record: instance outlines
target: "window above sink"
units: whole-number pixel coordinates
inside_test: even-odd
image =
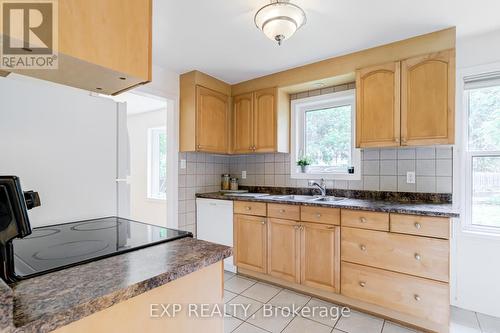
[[[300,179],[314,179],[318,178],[329,179],[359,180],[361,176],[361,167],[360,150],[355,148],[355,89],[345,91],[321,95],[292,101],[291,106],[292,117],[291,122],[291,178]],[[304,173],[297,165],[297,161],[305,156],[311,164]]]

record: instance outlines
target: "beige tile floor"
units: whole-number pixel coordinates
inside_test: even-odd
[[[350,316],[337,319],[313,315],[306,318],[299,315],[293,316],[286,312],[282,313],[281,308],[295,305],[296,308],[307,307],[312,308],[320,306],[332,307],[339,307],[333,304],[285,289],[259,282],[255,280],[239,276],[229,272],[225,272],[225,286],[224,303],[229,304],[244,304],[249,306],[249,310],[245,313],[239,309],[234,310],[228,305],[229,316],[225,320],[225,333],[233,332],[238,333],[413,333],[418,332],[386,320],[360,312],[352,311]],[[456,308],[452,308],[450,333],[500,333],[500,319],[477,313]],[[263,304],[270,304],[277,315],[270,318],[263,315]]]

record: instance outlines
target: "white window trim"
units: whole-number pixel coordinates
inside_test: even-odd
[[[458,73],[457,88],[457,107],[458,114],[456,121],[457,134],[458,138],[454,156],[454,164],[455,166],[454,175],[460,175],[460,177],[454,177],[454,191],[453,196],[458,199],[461,216],[461,230],[468,235],[489,238],[500,238],[500,228],[477,225],[472,224],[472,157],[475,156],[500,154],[500,152],[476,152],[468,151],[468,96],[465,90],[465,78],[486,73],[496,72],[500,71],[500,63],[494,63],[492,64],[477,66],[463,69]]]
[[[166,201],[167,197],[165,193],[165,198],[161,198],[155,195],[154,196],[153,181],[154,177],[159,177],[157,167],[159,163],[158,158],[153,152],[158,150],[158,143],[154,136],[154,132],[159,130],[166,131],[166,127],[158,127],[148,128],[148,154],[147,158],[148,168],[147,183],[147,199],[154,201]]]
[[[355,148],[356,109],[355,89],[345,91],[315,96],[291,101],[291,148],[290,171],[290,175],[292,179],[306,179],[321,178],[329,180],[361,180],[361,155],[360,150]],[[346,173],[336,173],[332,172],[326,173],[313,172],[303,173],[299,172],[296,162],[299,157],[299,147],[303,147],[303,137],[301,133],[303,132],[303,114],[307,111],[346,105],[350,104],[352,108],[352,149],[351,158],[356,171],[352,174]]]

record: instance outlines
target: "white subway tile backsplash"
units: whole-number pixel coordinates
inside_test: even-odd
[[[440,147],[436,148],[436,158],[439,159],[452,159],[453,152],[453,148],[451,147]]]
[[[380,173],[380,164],[379,160],[364,160],[362,164],[363,171],[363,175],[379,175]]]

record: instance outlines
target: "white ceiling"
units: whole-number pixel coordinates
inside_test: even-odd
[[[159,66],[180,73],[197,69],[219,78],[229,83],[235,83],[305,64],[402,39],[456,25],[458,38],[500,28],[500,1],[494,0],[291,0],[306,11],[308,23],[280,47],[255,27],[253,20],[255,12],[270,0],[154,0],[153,62]]]

